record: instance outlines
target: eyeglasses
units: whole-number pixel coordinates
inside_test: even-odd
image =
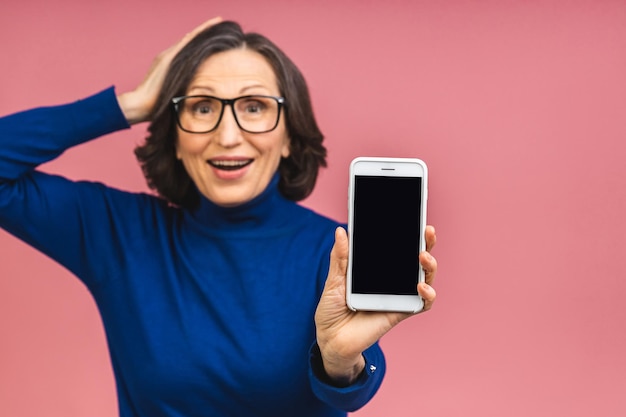
[[[172,98],[172,103],[177,114],[177,121],[180,128],[188,133],[209,133],[217,128],[223,116],[225,106],[230,105],[235,121],[241,130],[251,133],[264,133],[274,130],[278,125],[282,106],[286,100],[282,97],[259,95],[251,95],[230,99],[221,99],[213,96],[193,95]]]

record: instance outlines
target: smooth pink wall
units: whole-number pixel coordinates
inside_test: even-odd
[[[382,340],[390,364],[386,380],[376,398],[354,416],[626,416],[626,222],[626,22],[626,3],[622,1],[305,1],[175,1],[111,0],[94,3],[77,0],[30,0],[0,6],[0,115],[34,106],[74,100],[114,84],[122,91],[138,84],[154,55],[206,18],[219,14],[271,37],[296,61],[309,80],[317,116],[328,141],[329,165],[307,205],[340,220],[346,219],[348,161],[359,155],[407,156],[424,158],[431,168],[429,220],[438,230],[439,243],[434,252],[440,263],[435,310],[401,324]],[[116,415],[115,393],[103,331],[92,300],[80,283],[63,269],[6,234],[0,232],[0,416],[107,417]],[[144,137],[145,125],[69,151],[46,168],[73,178],[95,179],[129,190],[146,189],[131,150]]]

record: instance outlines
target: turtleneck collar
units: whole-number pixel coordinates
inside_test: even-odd
[[[240,230],[251,230],[270,227],[275,228],[287,224],[290,216],[289,212],[297,205],[282,196],[278,188],[279,174],[276,173],[264,191],[252,200],[238,206],[230,207],[223,207],[215,204],[204,196],[200,194],[200,204],[196,209],[192,210],[190,214],[194,221],[213,230],[235,231]]]

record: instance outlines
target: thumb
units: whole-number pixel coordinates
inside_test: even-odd
[[[347,273],[349,243],[346,231],[343,227],[337,227],[335,231],[335,241],[330,256],[330,266],[328,279],[335,280],[339,279],[343,281]]]

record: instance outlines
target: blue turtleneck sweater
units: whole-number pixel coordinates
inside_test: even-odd
[[[315,340],[314,312],[328,271],[329,255],[337,223],[283,198],[277,189],[278,177],[274,178],[266,190],[251,202],[234,208],[218,207],[205,198],[194,211],[172,207],[153,195],[120,191],[95,182],[77,182],[34,170],[39,164],[53,159],[70,147],[128,126],[111,88],[84,100],[62,106],[35,109],[0,118],[0,226],[66,267],[84,282],[93,296],[103,320],[116,382],[121,417],[270,416],[340,416],[365,404],[380,386],[384,372],[384,358],[377,344],[365,351],[366,369],[356,383],[346,388],[336,388],[326,382]]]

